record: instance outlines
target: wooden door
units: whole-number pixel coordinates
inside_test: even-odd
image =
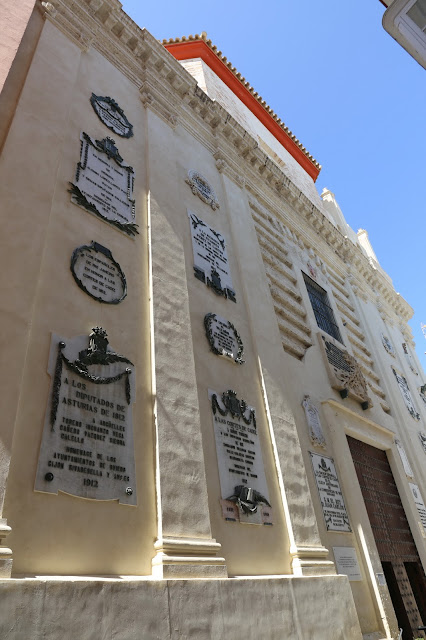
[[[385,451],[376,448],[348,436],[347,438],[378,551],[399,625],[403,630],[402,640],[410,640],[424,636],[423,632],[418,632],[417,628],[426,623],[424,616],[426,585],[425,575]]]

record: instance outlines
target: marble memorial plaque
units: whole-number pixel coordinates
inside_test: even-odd
[[[320,447],[325,448],[326,444],[322,429],[319,412],[317,408],[312,402],[309,396],[310,395],[306,395],[303,400],[302,404],[304,408],[309,430],[310,439],[313,444]]]
[[[349,519],[339,481],[333,459],[316,453],[310,452],[311,459],[322,508],[327,530],[331,531],[350,532],[352,531],[350,526]]]
[[[262,505],[269,507],[269,494],[265,475],[261,449],[257,428],[255,410],[237,397],[235,391],[229,390],[221,394],[209,389],[209,397],[212,409],[222,500],[236,503],[239,508],[240,522],[246,522],[250,524],[262,524]],[[270,524],[269,513],[265,520]]]
[[[119,106],[117,102],[108,96],[98,96],[92,93],[90,101],[94,110],[102,122],[115,133],[122,137],[129,138],[133,136],[133,126],[128,120],[123,111]]]
[[[347,575],[350,581],[361,581],[362,577],[361,572],[357,558],[356,549],[352,547],[333,547],[333,551],[336,564],[337,572],[339,574]]]
[[[392,367],[393,372],[397,381],[399,388],[405,404],[411,416],[416,420],[420,420],[420,416],[414,404],[408,385],[407,380],[401,375]]]
[[[210,227],[193,213],[188,210],[188,215],[190,220],[194,261],[194,274],[196,278],[203,282],[217,294],[236,302],[236,298],[232,283],[224,238],[221,234]]]
[[[244,351],[242,340],[234,325],[229,321],[213,313],[208,313],[204,318],[204,324],[207,338],[210,344],[211,351],[217,355],[228,357],[238,364],[242,364],[245,362],[242,358]]]
[[[87,336],[64,339],[54,334],[52,338],[48,372],[52,378],[49,403],[46,415],[35,485],[35,490],[55,494],[59,491],[80,497],[99,500],[118,500],[122,504],[137,505],[132,419],[132,399],[134,395],[134,376],[132,363],[126,358],[112,351],[108,345],[107,333],[101,328],[95,327],[89,337],[89,345]]]
[[[110,250],[93,241],[90,246],[84,245],[75,249],[72,255],[70,268],[76,282],[80,288],[97,301],[109,304],[117,304],[123,300],[127,294],[126,279],[119,265],[114,259]]]
[[[70,183],[71,201],[131,236],[139,233],[135,221],[135,202],[133,198],[134,178],[134,172],[132,167],[123,161],[113,140],[108,137],[102,140],[93,140],[88,134],[83,132],[80,136],[81,142],[80,161],[77,166],[75,183]]]
[[[413,483],[409,483],[410,488],[416,505],[425,534],[426,532],[426,507],[422,496],[419,487]]]
[[[401,461],[403,465],[404,471],[409,478],[413,478],[414,477],[414,473],[413,472],[406,453],[404,448],[401,443],[398,439],[395,439],[395,444],[397,448]]]

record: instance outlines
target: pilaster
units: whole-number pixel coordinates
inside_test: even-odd
[[[329,552],[321,543],[294,417],[287,397],[283,379],[285,360],[268,286],[263,270],[258,268],[262,261],[245,190],[223,174],[223,178],[231,224],[234,250],[238,253],[239,263],[244,275],[243,281],[244,295],[249,302],[251,331],[258,355],[258,369],[273,448],[278,479],[281,489],[282,503],[290,544],[291,565],[294,574],[299,576],[332,575],[336,573],[333,561],[328,559]]]
[[[158,519],[158,538],[155,544],[156,555],[153,561],[153,575],[158,578],[227,577],[225,561],[220,555],[221,546],[212,537],[208,504],[206,480],[192,340],[184,246],[187,235],[187,215],[176,195],[179,190],[179,178],[176,174],[176,161],[179,151],[174,145],[171,125],[151,111],[148,105],[146,109],[149,136],[147,156],[149,199],[148,207],[150,244],[152,369],[156,443],[156,475]],[[168,177],[169,189],[164,189],[164,175]]]
[[[0,579],[10,578],[11,576],[13,559],[12,561],[12,550],[4,545],[5,539],[11,531],[11,527],[7,526],[7,520],[3,518],[0,518]]]

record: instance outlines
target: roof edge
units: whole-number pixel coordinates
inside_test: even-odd
[[[232,65],[203,34],[202,36],[191,36],[178,39],[163,40],[161,44],[178,60],[187,60],[193,58],[201,58],[212,70],[233,92],[295,159],[315,182],[321,170],[321,166],[306,149],[291,131],[285,125],[274,112]]]

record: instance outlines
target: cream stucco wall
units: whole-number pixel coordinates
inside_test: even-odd
[[[386,451],[419,554],[426,567],[426,548],[417,512],[393,438],[402,441],[420,487],[426,487],[424,456],[417,433],[426,422],[426,406],[416,390],[425,381],[415,356],[416,377],[402,354],[402,342],[412,347],[406,322],[411,310],[393,291],[390,280],[368,262],[357,241],[338,232],[335,216],[325,209],[312,180],[204,64],[187,63],[196,80],[145,31],[138,30],[114,0],[109,0],[110,18],[98,13],[97,4],[58,0],[60,11],[34,14],[34,36],[13,78],[21,87],[8,109],[10,124],[0,160],[1,210],[5,242],[0,257],[3,280],[2,303],[3,370],[0,469],[0,514],[13,529],[6,540],[13,552],[13,579],[0,581],[0,636],[19,640],[32,627],[31,638],[88,638],[94,625],[108,637],[146,638],[270,638],[375,639],[396,637],[397,626],[387,587],[377,585],[381,565],[345,435],[350,435]],[[88,333],[96,324],[107,329],[111,347],[130,358],[136,367],[136,396],[133,410],[138,506],[37,493],[33,488],[50,383],[47,366],[52,331],[67,338]],[[208,388],[222,392],[230,388],[256,408],[257,423],[274,523],[269,527],[224,521],[219,503],[221,490]],[[98,139],[112,134],[99,120],[88,101],[92,92],[115,98],[134,127],[134,138],[114,138],[122,156],[135,170],[136,219],[140,233],[134,240],[72,203],[67,190],[79,159],[81,130]],[[303,278],[314,269],[317,283],[327,291],[346,349],[362,362],[374,405],[363,412],[359,403],[331,388],[320,347],[319,331]],[[126,275],[129,295],[117,306],[100,305],[77,287],[69,269],[72,250],[93,240],[108,247]],[[219,296],[195,278],[188,209],[225,237],[236,303]],[[310,459],[311,450],[334,459],[351,524],[351,533],[327,532]],[[217,121],[229,112],[235,118],[233,135],[263,139],[285,162],[280,189],[241,156]],[[246,349],[242,366],[211,353],[202,321],[209,311],[229,319],[238,329]],[[363,579],[355,583],[336,575],[332,546],[355,547]],[[302,400],[308,394],[318,409],[327,446],[321,450],[310,441]],[[191,168],[200,172],[214,190],[221,208],[214,210],[194,194],[185,181]],[[392,364],[406,377],[421,418],[416,422],[408,413],[391,369]],[[209,128],[208,107],[195,82],[223,107],[215,109],[215,129]],[[272,269],[289,294],[278,304],[270,278]],[[394,359],[382,347],[381,332],[389,336],[397,351]],[[110,30],[121,19],[124,36]],[[260,226],[271,244],[261,242]],[[47,611],[61,612],[53,622]]]

